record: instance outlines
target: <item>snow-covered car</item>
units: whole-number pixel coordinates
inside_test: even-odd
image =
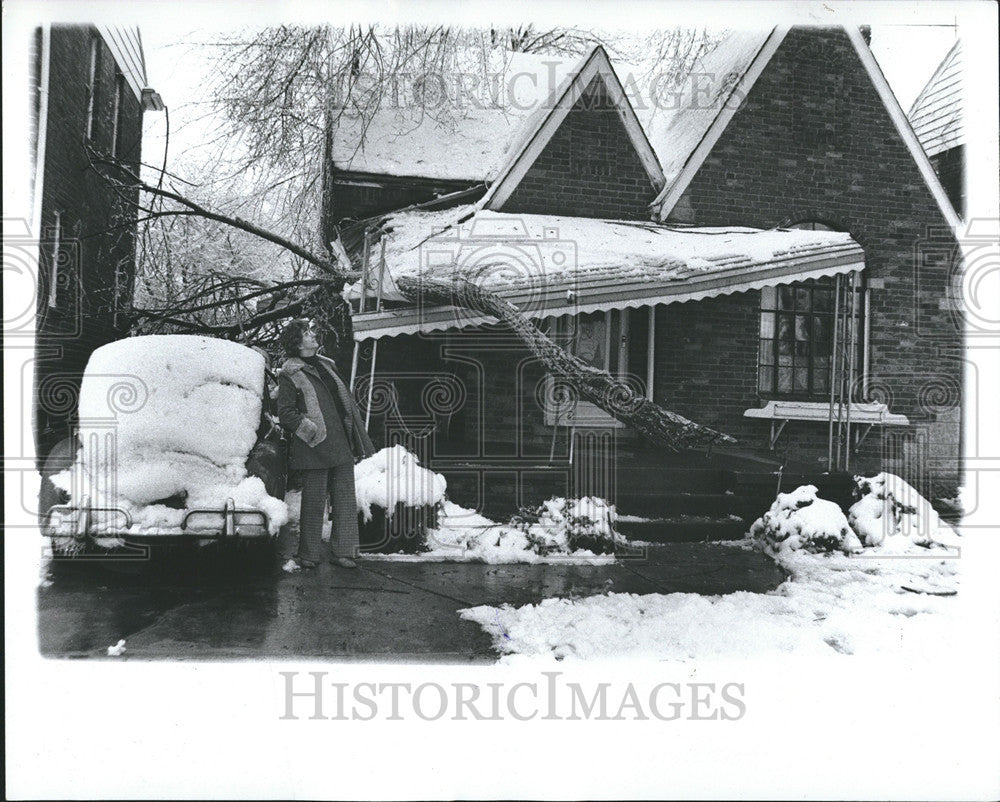
[[[234,342],[193,335],[155,335],[130,338],[105,345],[92,353],[81,383],[77,436],[56,448],[45,462],[40,499],[41,533],[52,541],[54,555],[75,555],[118,549],[134,544],[190,542],[204,544],[223,539],[270,539],[289,518],[284,498],[286,472],[284,443],[271,406],[266,360],[261,352]]]

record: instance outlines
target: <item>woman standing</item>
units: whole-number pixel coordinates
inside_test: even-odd
[[[302,478],[302,491],[298,553],[292,557],[290,543],[284,545],[281,553],[286,571],[315,567],[321,558],[322,528],[326,497],[330,495],[333,530],[331,538],[332,563],[347,568],[355,568],[359,541],[354,475],[354,462],[375,452],[352,396],[338,375],[333,361],[318,354],[319,344],[307,320],[291,320],[281,332],[280,342],[287,356],[279,375],[277,405],[279,420],[290,436],[289,469],[298,471]]]

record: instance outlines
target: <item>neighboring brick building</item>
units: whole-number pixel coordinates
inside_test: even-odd
[[[116,157],[138,174],[144,109],[162,108],[159,98],[147,85],[139,30],[75,25],[54,25],[36,29],[32,50],[32,151],[35,158],[33,231],[40,237],[33,417],[36,453],[40,463],[55,444],[69,436],[75,418],[81,374],[93,349],[123,336],[128,329],[135,269],[136,208],[122,198],[91,168],[87,148]]]
[[[546,398],[554,386],[537,361],[512,337],[445,308],[415,309],[392,292],[391,277],[415,270],[452,270],[487,222],[504,229],[495,242],[516,262],[515,220],[524,220],[542,285],[530,286],[529,276],[501,290],[586,361],[632,381],[661,406],[737,437],[742,453],[732,460],[758,459],[764,474],[784,462],[801,476],[883,468],[903,474],[929,493],[951,494],[959,481],[962,323],[953,294],[958,219],[860,32],[834,28],[797,28],[731,35],[708,56],[678,91],[670,112],[632,105],[604,52],[597,48],[573,70],[556,103],[526,118],[516,137],[498,137],[503,165],[478,178],[489,186],[476,204],[447,212],[418,210],[382,219],[371,229],[388,235],[383,310],[354,314],[355,341],[376,345],[372,412],[390,440],[401,430],[438,432],[430,454],[521,460],[518,470],[558,469],[572,452],[570,434],[613,437],[621,476],[635,459],[669,468],[670,458],[641,456],[643,445],[600,410],[581,404],[568,416]],[[430,238],[443,225],[459,246],[436,267],[419,224]],[[364,348],[355,369],[364,406],[372,362]],[[728,257],[719,250],[720,236],[740,243]],[[571,276],[558,266],[570,255],[580,263]],[[659,236],[664,244],[659,263],[648,250]],[[771,231],[754,237],[736,227]],[[398,171],[414,175],[419,167],[409,163]],[[769,242],[766,252],[744,243]],[[617,251],[620,264],[601,260]]]

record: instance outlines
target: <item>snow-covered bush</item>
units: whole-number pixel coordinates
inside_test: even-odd
[[[522,511],[505,524],[498,523],[449,501],[445,501],[438,527],[428,533],[429,557],[484,562],[489,564],[546,562],[565,558],[583,561],[613,559],[614,544],[626,542],[614,529],[615,508],[599,498],[586,497],[581,499],[552,498],[537,508]]]
[[[408,507],[434,507],[443,501],[447,487],[445,477],[420,466],[418,458],[399,444],[381,450],[372,456],[359,462],[355,467],[355,476],[357,505],[366,523],[372,519],[372,505],[382,508],[390,518],[398,503]]]
[[[91,356],[81,383],[78,426],[81,446],[72,468],[53,477],[53,483],[70,494],[71,504],[89,496],[91,507],[119,507],[132,515],[132,534],[167,534],[177,532],[186,512],[192,509],[222,509],[230,498],[237,507],[266,512],[273,533],[287,520],[287,505],[268,494],[261,479],[247,475],[246,465],[260,423],[264,388],[264,360],[260,353],[236,343],[195,335],[137,336],[100,347]],[[120,515],[96,514],[92,525],[95,532],[119,529],[124,524]],[[219,527],[217,521],[207,516],[191,520],[191,529]]]
[[[530,548],[537,554],[567,553],[583,549],[596,553],[612,553],[616,542],[624,542],[624,538],[614,530],[613,525],[617,511],[603,499],[595,497],[585,497],[580,499],[552,498],[535,508],[522,510],[510,520],[509,526],[524,533]]]
[[[788,493],[780,493],[768,511],[752,525],[749,535],[774,551],[796,550],[801,549],[814,552],[826,552],[841,551],[847,553],[860,550],[862,545],[850,527],[844,514],[836,503],[817,497],[817,487],[805,484]]]
[[[943,523],[929,502],[914,488],[898,476],[884,472],[872,477],[855,476],[857,501],[848,511],[848,522],[866,546],[892,552],[908,551],[911,546],[956,545],[955,532],[948,525]]]

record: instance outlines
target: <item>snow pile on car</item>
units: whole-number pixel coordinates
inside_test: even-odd
[[[387,517],[391,516],[398,503],[408,507],[432,507],[443,501],[447,487],[445,477],[420,466],[417,456],[399,444],[383,449],[355,465],[355,478],[357,505],[366,522],[372,519],[372,505],[384,508]]]
[[[852,530],[845,515],[836,503],[819,498],[817,488],[812,485],[804,485],[789,493],[780,493],[768,511],[751,526],[750,535],[774,552],[803,549],[816,552],[841,551],[847,553],[861,550],[862,545]]]
[[[81,384],[79,412],[82,448],[73,467],[52,479],[77,502],[89,495],[91,506],[118,507],[131,514],[133,534],[163,534],[178,530],[186,512],[192,509],[222,509],[230,498],[237,508],[265,511],[273,533],[288,519],[285,503],[268,495],[260,478],[247,476],[246,463],[260,422],[264,387],[264,358],[260,353],[236,343],[193,335],[139,336],[104,345],[92,354]],[[99,515],[94,518],[95,529],[122,527],[121,516]],[[219,522],[209,515],[191,519],[191,528],[218,528]]]
[[[848,522],[866,547],[879,547],[883,552],[906,553],[916,547],[930,547],[936,545],[957,546],[957,536],[953,529],[942,522],[930,503],[913,487],[896,475],[884,472],[872,477],[854,476],[859,498],[848,512]]]

